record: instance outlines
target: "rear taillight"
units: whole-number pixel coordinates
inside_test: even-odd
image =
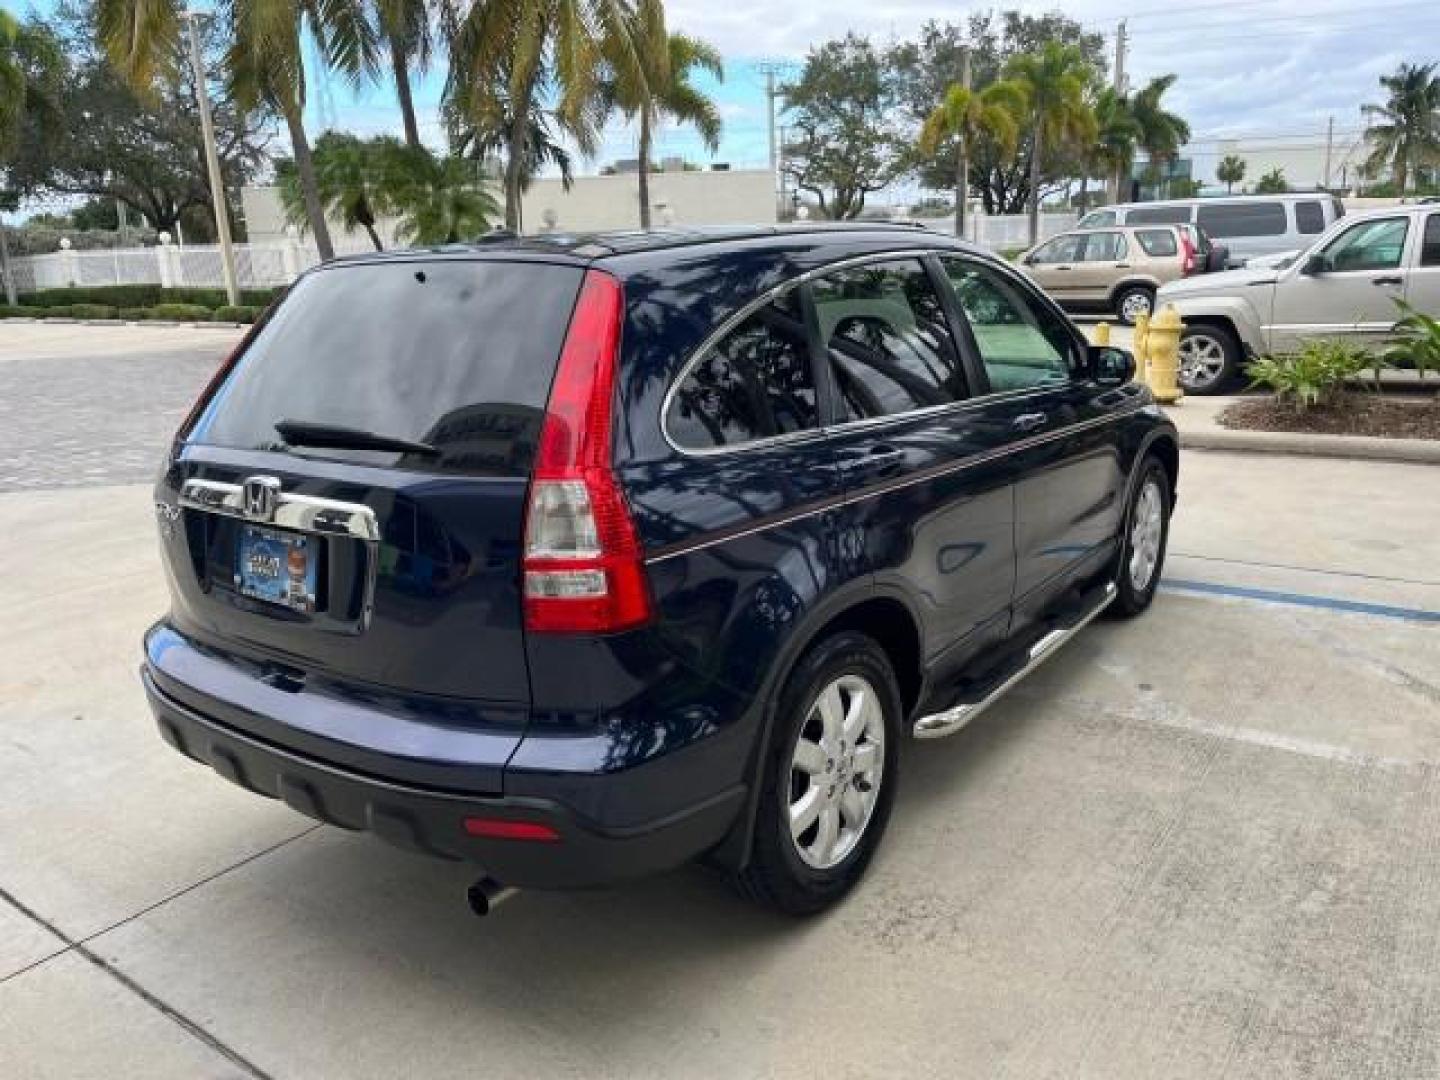
[[[652,611],[640,542],[611,466],[612,413],[623,304],[621,284],[607,274],[591,270],[585,276],[565,340],[548,403],[531,484],[526,523],[523,580],[526,630],[543,633],[608,633],[649,622]]]
[[[1187,275],[1194,273],[1196,269],[1196,249],[1188,234],[1181,232],[1180,237],[1181,249],[1183,258],[1182,267],[1182,272]]]

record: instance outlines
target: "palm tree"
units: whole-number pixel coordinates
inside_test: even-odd
[[[313,40],[326,65],[358,82],[377,70],[375,35],[360,0],[220,0],[215,14],[225,25],[230,42],[225,61],[226,74],[238,106],[251,109],[264,102],[285,119],[307,218],[322,260],[333,258],[333,248],[320,200],[311,149],[302,123],[307,85],[301,45],[306,37]],[[142,91],[150,90],[158,65],[176,49],[180,32],[181,0],[97,0],[98,37],[113,62],[130,83]]]
[[[649,189],[650,156],[655,125],[664,117],[695,126],[707,150],[718,150],[722,121],[714,102],[692,83],[691,75],[699,69],[723,81],[723,63],[720,53],[708,43],[682,33],[669,33],[665,30],[663,8],[658,4],[643,4],[636,12],[637,25],[633,37],[642,51],[639,78],[627,72],[622,62],[617,62],[600,92],[606,106],[638,124],[638,191],[640,228],[651,228]]]
[[[959,84],[951,85],[941,103],[928,116],[922,128],[919,143],[922,154],[933,155],[946,138],[956,139],[955,208],[955,234],[963,238],[965,234],[965,210],[968,197],[968,152],[977,141],[990,139],[1007,159],[1014,154],[1018,142],[1020,117],[1025,113],[1026,99],[1024,90],[1013,82],[1000,80],[978,91]]]
[[[1031,132],[1029,179],[1029,237],[1032,245],[1038,241],[1040,188],[1043,158],[1047,152],[1068,142],[1087,142],[1095,137],[1095,119],[1085,101],[1085,90],[1091,72],[1078,46],[1047,41],[1040,51],[1016,54],[1006,65],[1006,75],[1024,91]]]
[[[1120,202],[1125,177],[1130,174],[1137,144],[1141,134],[1140,125],[1132,113],[1128,99],[1112,87],[1104,86],[1097,91],[1092,107],[1096,123],[1096,134],[1089,157],[1090,165],[1113,178],[1112,202]]]
[[[1440,76],[1436,76],[1437,63],[1425,65],[1401,65],[1394,74],[1380,77],[1380,83],[1389,96],[1383,105],[1363,104],[1362,113],[1370,122],[1365,134],[1372,149],[1366,165],[1373,173],[1390,167],[1398,194],[1406,193],[1408,180],[1425,167],[1440,164]]]
[[[485,176],[478,162],[455,156],[439,157],[423,147],[398,149],[395,163],[403,180],[396,184],[394,198],[400,217],[396,230],[397,237],[410,244],[421,245],[453,243],[477,237],[489,229],[501,206],[487,189]]]
[[[598,137],[599,115],[587,116],[585,126],[579,130],[571,129],[546,109],[540,100],[532,98],[523,154],[520,182],[522,194],[544,167],[553,167],[559,171],[563,188],[568,191],[573,184],[573,157],[560,136],[568,136],[583,153],[592,153]],[[442,101],[442,113],[450,146],[455,154],[483,163],[492,155],[504,153],[510,129],[509,106],[502,89],[494,96],[492,116],[479,120],[474,116],[463,112],[449,99]]]
[[[366,142],[346,133],[327,131],[316,140],[313,151],[318,193],[326,213],[340,220],[347,234],[359,227],[367,232],[375,249],[383,251],[383,243],[375,226],[379,217],[395,211],[397,179],[402,167],[399,151],[406,145],[393,138],[382,137]],[[304,199],[293,162],[284,162],[276,168],[281,198],[289,222],[304,231],[308,226]]]
[[[494,101],[501,87],[506,101],[505,164],[504,186],[506,226],[517,231],[520,224],[520,198],[525,171],[532,105],[549,81],[557,99],[556,115],[566,126],[583,127],[586,112],[596,100],[603,57],[627,77],[644,81],[641,58],[647,52],[634,37],[636,28],[654,20],[636,20],[634,0],[472,0],[448,15],[451,63],[445,96],[462,112],[480,120],[493,120],[499,113]],[[638,0],[643,5],[658,5],[661,0]]]
[[[52,124],[59,119],[59,93],[64,67],[60,44],[54,35],[33,23],[21,23],[8,11],[0,8],[0,152],[5,151],[16,138],[25,116],[34,116]]]
[[[1246,173],[1247,165],[1245,160],[1235,155],[1227,155],[1218,164],[1216,170],[1216,179],[1226,184],[1227,194],[1232,193],[1234,184],[1242,182]]]
[[[1161,176],[1160,166],[1172,161],[1180,149],[1190,138],[1190,127],[1183,118],[1166,110],[1161,103],[1164,95],[1176,82],[1178,76],[1169,74],[1152,79],[1130,98],[1130,109],[1139,128],[1139,145],[1147,152],[1152,168]]]
[[[426,0],[374,0],[377,28],[385,43],[391,62],[392,76],[401,113],[406,144],[414,148],[421,145],[411,86],[411,69],[418,76],[423,76],[429,68],[435,45],[432,29],[431,4]]]

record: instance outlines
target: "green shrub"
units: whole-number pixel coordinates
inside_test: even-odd
[[[150,310],[150,318],[158,320],[169,320],[189,322],[206,321],[211,320],[211,309],[202,305],[190,303],[169,302],[155,305]]]
[[[1394,330],[1395,342],[1384,354],[1385,361],[1395,366],[1415,368],[1423,379],[1430,369],[1440,370],[1440,321],[1418,310],[1404,301],[1396,299],[1396,304],[1401,309],[1402,317],[1396,324]]]
[[[109,305],[93,303],[78,303],[70,306],[69,311],[73,317],[84,319],[114,319],[118,313],[116,307]]]
[[[132,321],[142,321],[150,317],[150,308],[144,307],[123,307],[118,310],[118,317],[125,320]]]
[[[7,318],[37,318],[41,309],[31,306],[20,305],[18,306],[0,306],[0,319]]]
[[[1347,382],[1372,369],[1377,373],[1387,362],[1356,346],[1340,341],[1322,339],[1307,342],[1298,353],[1266,356],[1248,365],[1247,372],[1252,380],[1251,386],[1263,385],[1273,390],[1279,400],[1292,400],[1298,411],[1331,403]]]
[[[63,288],[45,290],[20,296],[22,303],[28,306],[45,307],[69,306],[82,303],[107,305],[124,308],[150,307],[166,303],[194,304],[212,309],[226,305],[227,299],[224,289],[191,287],[164,288],[155,284],[132,284],[126,285]],[[268,304],[280,290],[276,288],[240,290],[241,305],[262,307]]]
[[[213,316],[214,321],[219,322],[253,323],[258,315],[259,308],[251,305],[241,305],[233,306],[225,305],[215,309]]]

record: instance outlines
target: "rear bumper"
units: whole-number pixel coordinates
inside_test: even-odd
[[[140,675],[162,736],[173,747],[247,790],[279,800],[313,819],[347,829],[369,831],[398,846],[436,856],[473,862],[491,877],[507,885],[540,888],[592,887],[670,869],[713,847],[727,832],[743,805],[745,788],[735,787],[661,820],[616,829],[583,817],[559,801],[537,796],[481,796],[398,783],[353,771],[295,753],[238,731],[165,694],[144,665]],[[483,838],[467,835],[463,822],[473,816],[546,824],[558,834],[558,841],[540,841]]]

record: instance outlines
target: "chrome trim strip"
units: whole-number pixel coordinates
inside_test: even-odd
[[[953,734],[963,728],[1016,684],[1057,651],[1060,646],[1069,640],[1098,616],[1114,599],[1117,593],[1116,585],[1110,581],[1100,602],[1070,627],[1051,631],[1031,647],[1025,665],[978,702],[960,704],[946,711],[917,718],[911,732],[918,739],[936,739]]]
[[[279,491],[273,515],[262,520],[245,514],[243,485],[191,478],[183,483],[179,499],[181,506],[292,530],[318,534],[347,536],[373,543],[379,542],[379,528],[375,512],[365,505]]]
[[[826,511],[851,505],[910,486],[944,477],[1071,434],[1107,424],[1141,411],[1145,406],[1143,402],[1128,408],[1010,443],[1003,447],[977,453],[940,467],[931,467],[864,490],[835,499],[827,499],[818,506],[730,532],[718,531],[704,539],[677,547],[646,558],[646,564],[651,565],[794,522]]]

